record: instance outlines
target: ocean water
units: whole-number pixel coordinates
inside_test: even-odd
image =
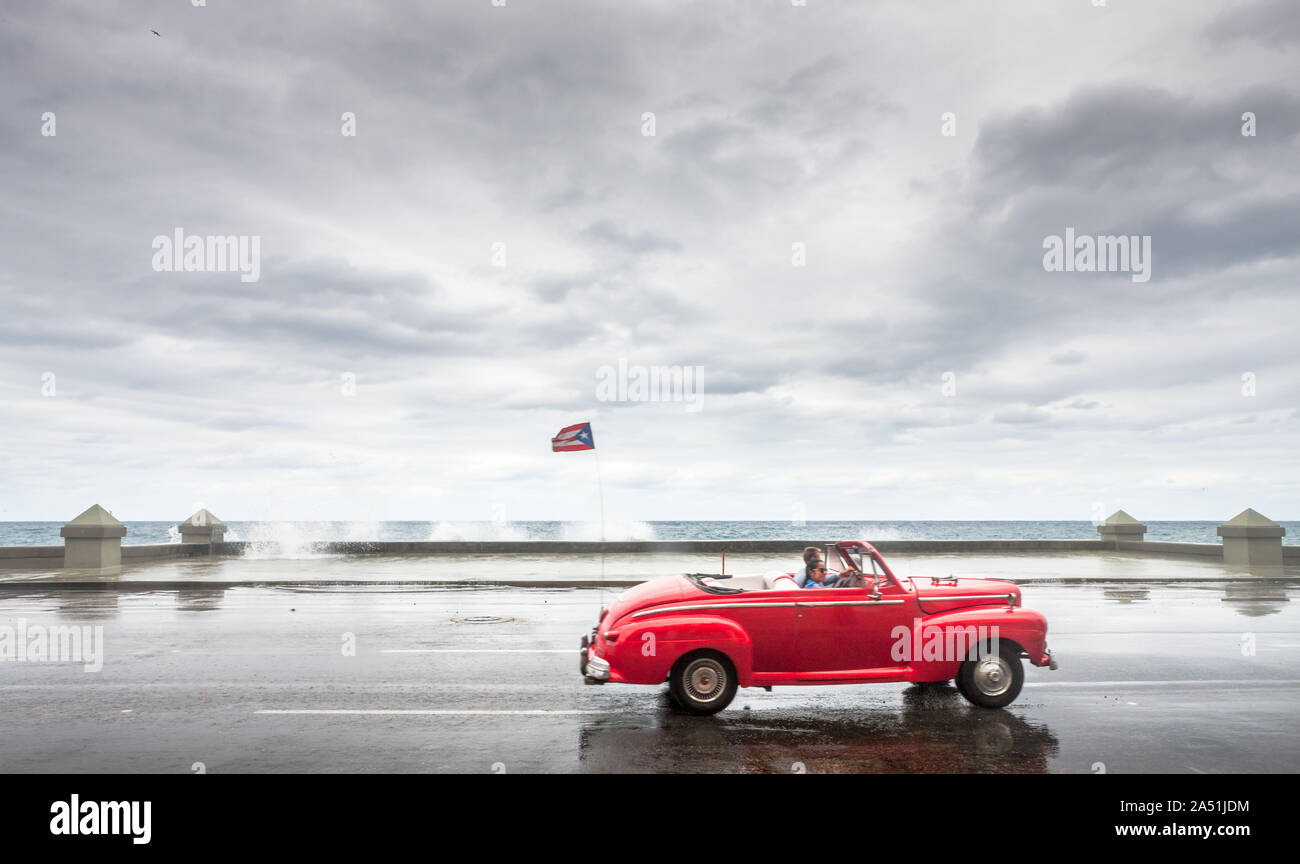
[[[717,540],[750,539],[833,540],[841,539],[894,540],[1098,539],[1095,527],[1090,521],[812,521],[800,525],[787,521],[647,521],[608,520],[603,533],[607,540]],[[301,549],[319,541],[453,541],[600,540],[601,530],[599,523],[550,521],[481,522],[417,521],[349,522],[251,522],[229,521],[226,538],[284,550]],[[1148,521],[1147,540],[1177,542],[1218,543],[1217,521]],[[62,545],[61,522],[0,522],[0,546]],[[128,521],[124,545],[136,545],[181,542],[175,522]],[[1279,522],[1286,529],[1285,544],[1300,544],[1300,522]]]

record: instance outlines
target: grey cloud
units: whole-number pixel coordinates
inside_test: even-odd
[[[1208,25],[1205,32],[1212,41],[1219,43],[1241,40],[1257,42],[1279,49],[1300,43],[1300,17],[1293,2],[1289,0],[1257,0],[1257,2],[1233,4],[1233,8],[1226,9]]]
[[[251,430],[278,428],[282,429],[299,428],[304,428],[302,423],[291,423],[279,418],[259,417],[249,417],[238,415],[212,418],[200,421],[211,428],[223,431],[240,432]]]
[[[589,225],[583,232],[583,236],[602,244],[608,245],[628,254],[640,254],[664,251],[678,251],[681,247],[675,240],[649,232],[635,232],[624,229],[607,219],[603,219]]]
[[[827,55],[816,62],[800,68],[783,80],[758,87],[756,101],[742,113],[745,118],[756,130],[773,130],[821,138],[836,134],[862,135],[882,119],[900,116],[903,110],[898,104],[879,95],[867,83],[856,81],[849,63],[842,57]]]
[[[1171,156],[1179,153],[1199,159],[1212,152],[1266,155],[1259,151],[1280,150],[1300,129],[1300,96],[1277,87],[1254,88],[1229,97],[1199,98],[1158,89],[1129,86],[1087,87],[1052,107],[1026,109],[989,120],[981,129],[975,152],[984,183],[1021,195],[1037,187],[1091,189],[1102,185],[1119,193],[1130,183],[1139,189],[1161,178],[1183,174],[1187,163]],[[1241,136],[1241,114],[1252,110],[1269,129],[1257,140]]]
[[[1152,469],[1200,462],[1208,442],[1228,428],[1288,480],[1290,441],[1269,422],[1300,398],[1293,342],[1300,104],[1287,51],[1296,38],[1277,3],[1228,12],[1189,2],[1179,12],[1202,39],[1143,52],[1141,38],[1167,38],[1166,12],[1135,7],[1114,41],[1050,46],[1065,55],[1055,77],[1012,65],[989,74],[986,45],[1014,38],[1020,62],[1042,61],[1044,36],[1033,22],[952,4],[898,54],[921,20],[894,4],[795,10],[765,6],[741,17],[727,6],[630,3],[430,4],[391,14],[323,2],[307,17],[288,6],[154,9],[164,39],[148,36],[128,3],[28,5],[8,10],[0,48],[12,73],[0,80],[1,377],[8,477],[0,506],[71,508],[51,497],[78,488],[74,445],[93,441],[111,464],[131,465],[139,501],[193,468],[247,505],[268,487],[336,489],[338,505],[373,515],[416,475],[483,498],[485,466],[513,479],[511,514],[557,506],[545,439],[570,415],[597,416],[641,494],[628,507],[699,519],[734,506],[759,519],[765,495],[784,504],[809,476],[871,478],[888,464],[915,482],[878,481],[896,507],[936,513],[950,506],[953,478],[1008,513],[1045,486],[1060,478],[1062,452],[1129,452]],[[593,369],[624,356],[632,362],[704,365],[705,410],[696,415],[595,403]],[[264,239],[263,281],[249,285],[223,274],[153,274],[149,238],[179,225],[198,233],[259,233]],[[1045,274],[1041,238],[1069,226],[1095,233],[1151,233],[1155,252],[1152,282],[1138,287],[1123,274]],[[1259,372],[1258,423],[1236,426],[1240,370]],[[938,140],[937,111],[960,106],[978,139]],[[58,371],[62,402],[36,402],[33,373]],[[511,243],[511,267],[489,268],[484,249],[501,238]],[[789,240],[810,242],[809,268],[792,274]],[[358,399],[338,399],[337,373],[358,374]],[[58,111],[59,137],[38,136],[41,111]],[[350,474],[328,451],[382,466]],[[1239,136],[1244,110],[1258,113],[1259,137]],[[358,113],[358,137],[338,134],[343,110]],[[641,112],[657,112],[658,138],[639,134]],[[427,443],[438,435],[466,442],[453,456]],[[1087,483],[1137,482],[1102,467]],[[957,373],[957,396],[940,396],[940,374]],[[826,506],[859,507],[861,484]]]
[[[993,422],[1007,424],[1035,424],[1048,422],[1051,418],[1050,412],[1023,406],[1016,408],[1011,408],[995,412],[992,417]]]

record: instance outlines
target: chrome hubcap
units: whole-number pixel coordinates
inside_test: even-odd
[[[973,678],[976,688],[985,696],[996,697],[1006,692],[1011,685],[1013,678],[1012,671],[1009,663],[1000,656],[986,657],[977,664]]]
[[[717,661],[705,658],[693,661],[687,668],[684,676],[685,690],[692,699],[698,702],[709,702],[719,697],[726,687],[727,681],[726,672]]]

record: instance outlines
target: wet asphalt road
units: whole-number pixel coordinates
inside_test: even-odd
[[[193,772],[311,772],[597,772],[618,771],[893,772],[1300,772],[1300,614],[1296,610],[1300,584],[1204,583],[1182,587],[1128,584],[1025,586],[1025,603],[1049,616],[1049,643],[1063,664],[1057,672],[1027,667],[1027,685],[1016,703],[1001,712],[971,708],[951,687],[915,688],[897,684],[740,691],[731,708],[711,719],[679,715],[669,709],[663,687],[583,686],[577,670],[576,640],[593,625],[600,600],[595,589],[444,589],[427,587],[197,588],[183,591],[27,589],[0,593],[0,623],[103,625],[105,656],[102,672],[86,672],[80,665],[0,661],[6,732],[0,738],[0,772]],[[460,623],[472,615],[509,618],[503,623]],[[356,656],[344,656],[347,633],[355,638]]]

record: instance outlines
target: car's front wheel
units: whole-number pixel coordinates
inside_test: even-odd
[[[683,710],[697,715],[710,715],[723,710],[734,698],[738,684],[733,666],[725,655],[712,651],[700,651],[684,656],[675,664],[669,676],[670,694],[674,703]]]
[[[956,678],[958,689],[970,702],[981,707],[1000,708],[1010,704],[1019,694],[1023,686],[1024,672],[1019,649],[1003,644],[996,653],[991,653],[963,662]]]

